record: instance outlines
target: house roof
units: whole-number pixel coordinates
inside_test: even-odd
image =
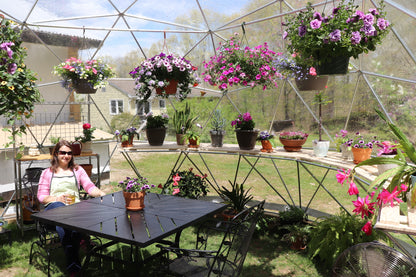
[[[136,92],[134,91],[135,83],[134,79],[128,78],[111,78],[113,79],[109,79],[109,85],[110,85],[120,91],[131,97],[137,98]],[[193,87],[190,94],[188,94],[188,97],[219,97],[223,94],[222,93],[215,90],[203,88],[199,87]]]

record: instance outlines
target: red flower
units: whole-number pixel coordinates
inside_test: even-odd
[[[359,193],[358,189],[356,185],[352,180],[350,183],[349,189],[348,191],[349,195],[355,195],[359,194]]]
[[[160,185],[159,183],[158,188],[162,189],[163,187],[161,183]]]
[[[370,202],[369,200],[369,196],[368,195],[364,198],[362,198],[358,196],[357,201],[352,201],[355,207],[357,207],[352,211],[357,215],[361,213],[361,217],[364,218],[364,215],[368,217],[369,215],[369,213],[374,213],[374,202]]]
[[[372,223],[373,222],[369,221],[362,227],[361,231],[362,229],[363,233],[364,231],[366,235],[370,236],[372,233]]]
[[[383,204],[387,204],[389,202],[391,203],[391,207],[395,206],[394,205],[394,200],[395,200],[399,203],[404,202],[397,196],[403,191],[401,190],[397,191],[398,188],[397,185],[391,193],[388,190],[384,189],[382,191],[378,196],[379,201]]]
[[[82,124],[84,125],[82,126],[84,130],[90,129],[91,128],[91,124],[87,123],[84,123],[86,124]]]

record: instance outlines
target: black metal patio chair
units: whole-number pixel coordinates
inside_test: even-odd
[[[167,273],[177,276],[239,276],[242,270],[243,265],[253,233],[257,222],[262,213],[265,200],[258,204],[241,212],[230,221],[225,221],[207,222],[199,227],[197,231],[196,244],[195,249],[185,249],[158,245],[164,257],[163,261],[164,265],[163,270]],[[216,242],[213,234],[221,238]],[[173,260],[169,257],[174,256]]]

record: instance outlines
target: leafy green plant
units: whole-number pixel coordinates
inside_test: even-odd
[[[58,136],[59,137],[52,136],[51,135],[49,139],[50,141],[53,145],[54,145],[58,143],[62,138]]]
[[[225,201],[223,202],[229,205],[238,212],[243,211],[247,203],[253,199],[253,196],[249,194],[250,188],[247,190],[244,189],[244,185],[243,184],[239,185],[239,184],[235,182],[233,184],[229,179],[229,182],[231,186],[231,190],[223,186],[222,187],[219,192],[220,192],[220,197]]]
[[[206,181],[207,174],[202,176],[194,173],[192,167],[188,170],[172,172],[169,180],[163,185],[162,189],[162,193],[166,194],[170,194],[186,198],[197,199],[203,196],[206,196],[208,191],[208,185]]]
[[[198,116],[192,117],[191,115],[191,111],[190,107],[187,102],[184,109],[185,110],[176,110],[172,118],[172,120],[176,134],[186,134],[187,131],[192,128],[193,124],[197,120]]]
[[[290,205],[283,211],[279,212],[279,221],[280,225],[290,225],[299,223],[303,222],[306,216],[305,211],[301,208],[296,206]]]
[[[298,244],[299,246],[297,247],[301,248],[305,247],[309,240],[311,231],[313,227],[314,226],[307,224],[303,223],[300,223],[296,224],[292,224],[281,227],[287,231],[282,237],[282,241],[288,242],[289,243],[296,247],[295,245]]]
[[[227,121],[222,115],[220,110],[215,110],[212,115],[211,124],[212,130],[216,131],[220,131],[224,129],[225,126]]]
[[[146,129],[159,128],[166,128],[166,126],[168,123],[169,119],[168,115],[164,113],[160,115],[153,115],[153,113],[151,112],[146,115]]]
[[[374,241],[374,240],[387,239],[385,235],[381,232],[374,230],[371,235],[365,234],[361,229],[365,222],[365,220],[356,215],[350,215],[346,212],[342,210],[340,214],[328,217],[317,223],[310,234],[310,240],[308,244],[308,253],[312,259],[318,259],[319,263],[323,265],[327,269],[331,268],[338,255],[342,253],[346,249],[358,243]]]

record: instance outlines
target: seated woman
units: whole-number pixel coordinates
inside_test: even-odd
[[[71,196],[75,196],[75,202],[80,202],[79,191],[81,186],[90,196],[95,197],[105,196],[105,193],[95,186],[83,168],[75,163],[73,158],[71,144],[65,140],[61,140],[55,145],[51,161],[51,166],[43,171],[40,177],[37,196],[40,202],[46,206],[45,210],[52,209],[74,203]],[[81,268],[78,254],[81,240],[81,234],[77,232],[69,230],[56,226],[56,230],[61,240],[67,260],[67,268],[70,273],[75,273]]]

